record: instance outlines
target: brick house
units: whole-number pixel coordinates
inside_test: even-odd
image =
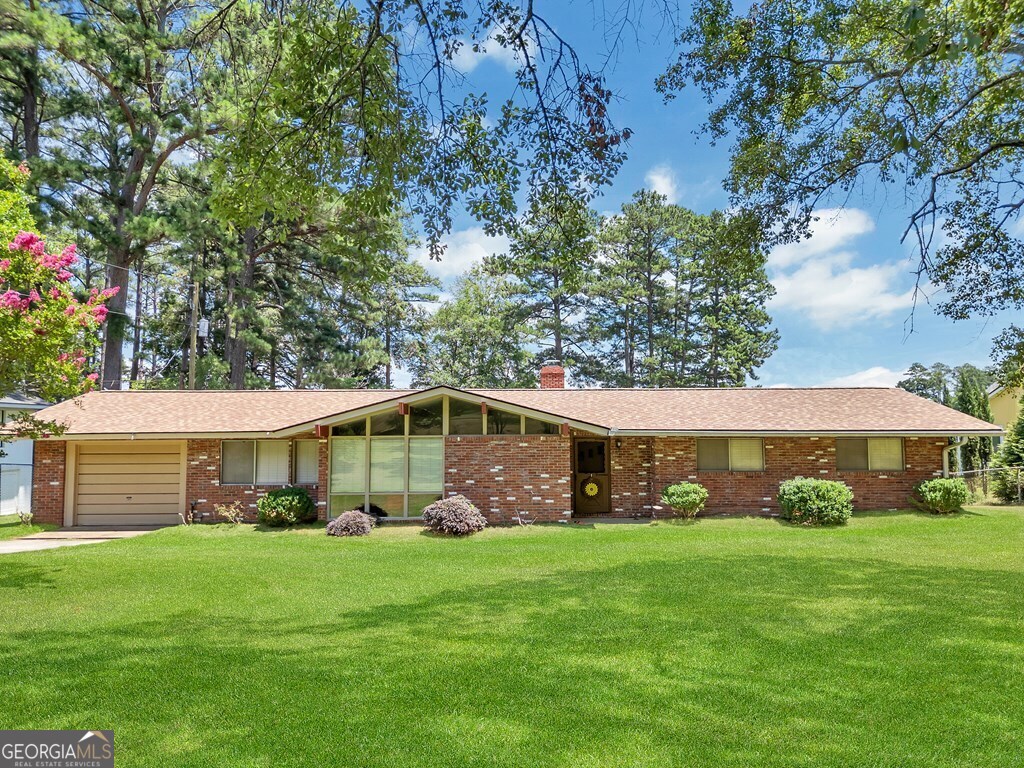
[[[465,494],[496,524],[522,518],[549,522],[594,516],[653,516],[667,513],[659,503],[661,489],[683,479],[701,483],[710,490],[709,512],[761,513],[775,511],[778,483],[799,476],[841,480],[853,488],[858,509],[902,507],[916,482],[944,474],[951,437],[1001,434],[999,428],[898,389],[567,389],[560,366],[543,368],[540,389],[481,390],[438,387],[420,390],[222,391],[103,391],[53,406],[39,416],[65,425],[63,435],[36,443],[33,506],[37,521],[68,525],[171,524],[188,509],[214,520],[216,505],[239,501],[253,515],[259,495],[288,484],[307,487],[323,520],[348,509],[376,507],[395,519],[416,519],[425,505],[445,495]]]

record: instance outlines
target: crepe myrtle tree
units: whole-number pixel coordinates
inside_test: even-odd
[[[72,273],[69,269],[78,261],[74,243],[59,250],[49,248],[43,237],[29,229],[28,197],[22,189],[29,175],[26,168],[0,160],[0,180],[5,188],[0,189],[0,237],[10,241],[6,253],[0,254],[0,375],[0,392],[21,392],[56,401],[76,396],[93,387],[97,377],[88,364],[99,344],[98,330],[108,315],[107,303],[115,289],[93,290],[84,295],[76,295],[70,284]],[[59,426],[23,417],[7,426],[19,437],[37,437],[58,430]]]

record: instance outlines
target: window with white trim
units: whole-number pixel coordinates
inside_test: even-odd
[[[902,471],[905,467],[903,438],[836,438],[836,466],[839,471]]]
[[[294,441],[293,482],[298,485],[316,485],[319,481],[319,440],[306,439]]]
[[[226,440],[221,442],[221,485],[287,485],[290,481],[290,440]]]
[[[763,439],[759,438],[697,438],[696,443],[696,451],[697,469],[701,471],[764,471]]]

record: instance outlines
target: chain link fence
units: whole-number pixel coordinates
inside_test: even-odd
[[[950,473],[950,477],[958,477],[963,478],[973,493],[980,494],[985,498],[989,498],[992,478],[998,474],[1008,474],[1009,486],[1016,489],[1016,499],[1018,503],[1024,502],[1024,467],[989,467],[982,469],[954,472]]]

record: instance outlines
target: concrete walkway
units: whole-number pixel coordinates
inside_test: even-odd
[[[0,554],[5,554],[36,551],[136,537],[157,529],[158,527],[127,526],[112,528],[84,528],[80,527],[66,528],[38,533],[18,538],[0,541]]]

